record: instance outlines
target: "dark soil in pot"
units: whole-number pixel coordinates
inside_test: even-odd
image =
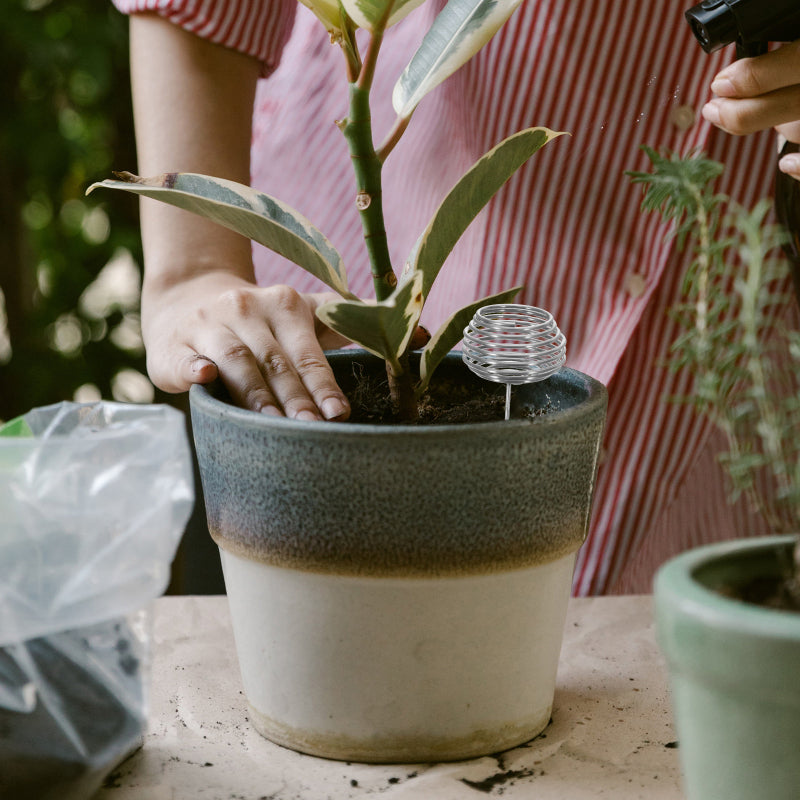
[[[733,590],[731,596],[736,597],[742,601],[769,608],[800,613],[800,579],[793,575],[782,578],[759,578]]]
[[[428,389],[419,402],[419,418],[414,424],[455,424],[504,420],[506,385],[486,381],[472,374],[460,360],[451,358],[442,362],[435,373]],[[354,366],[350,375],[338,372],[339,384],[352,404],[350,422],[362,423],[396,424],[397,420],[390,402],[388,383],[383,362],[366,354]],[[554,407],[544,391],[534,404],[516,404],[512,388],[512,417],[519,418],[541,416]],[[411,359],[412,368],[417,370],[418,356],[413,353]],[[328,354],[334,365],[338,359],[338,354]]]
[[[760,576],[740,585],[723,588],[720,592],[726,596],[759,606],[779,610],[800,613],[800,569],[793,572],[790,567],[784,574],[770,576]]]
[[[505,385],[487,383],[483,386],[464,385],[461,381],[445,378],[434,383],[419,401],[419,419],[412,424],[454,424],[487,422],[503,420],[505,411]],[[350,422],[373,424],[396,424],[397,422],[388,394],[388,380],[381,375],[362,371],[347,395],[351,405]],[[515,417],[530,417],[545,414],[553,407],[548,400],[542,407],[515,409]]]
[[[753,574],[746,579],[724,581],[714,588],[723,596],[762,607],[785,611],[800,613],[800,563],[797,563],[797,554],[790,548],[773,551],[768,558],[761,557],[753,564]]]

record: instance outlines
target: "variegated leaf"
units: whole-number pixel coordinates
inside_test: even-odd
[[[424,1],[422,0],[342,0],[342,4],[350,17],[359,27],[371,30],[385,17],[388,11],[390,16],[383,28],[387,28],[398,22]]]
[[[387,361],[396,364],[400,356],[406,349],[419,321],[423,303],[421,289],[422,276],[418,273],[413,273],[401,282],[389,298],[378,303],[344,300],[324,304],[317,309],[318,318],[329,327]]]
[[[505,22],[520,4],[522,0],[448,0],[422,41],[421,45],[400,77],[393,91],[392,102],[395,110],[399,116],[404,118],[410,116],[422,98],[475,55]]]
[[[420,366],[420,381],[415,392],[420,395],[425,391],[436,368],[447,354],[463,337],[463,332],[479,308],[491,304],[512,302],[523,287],[519,286],[514,288],[483,299],[469,305],[452,314],[430,340],[421,353]]]
[[[341,31],[342,26],[339,3],[338,0],[300,0],[301,3],[311,10],[324,26],[327,31],[333,36]]]
[[[545,128],[531,128],[519,132],[502,141],[483,156],[464,174],[450,191],[436,211],[431,221],[416,243],[408,261],[412,268],[420,270],[424,274],[423,295],[427,296],[445,260],[460,237],[477,214],[509,178],[538,150],[545,144],[561,134]]]
[[[124,180],[108,180],[93,184],[86,193],[100,187],[121,190],[152,198],[197,214],[237,232],[263,245],[304,268],[345,297],[354,297],[347,289],[347,278],[342,258],[325,236],[297,211],[268,195],[259,192],[248,186],[231,181],[192,173],[171,173],[145,179],[125,173],[120,173]]]

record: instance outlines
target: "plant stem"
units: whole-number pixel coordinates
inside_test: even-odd
[[[387,361],[387,374],[393,407],[398,419],[404,422],[412,422],[417,420],[419,416],[419,409],[411,378],[408,353],[406,351],[399,360],[400,373],[395,372],[395,368]]]
[[[378,149],[377,153],[379,160],[383,163],[400,139],[405,131],[410,121],[410,116],[406,117],[398,117],[395,122],[391,130],[381,145]]]
[[[356,179],[356,205],[360,215],[364,239],[369,260],[376,300],[379,302],[388,299],[398,282],[392,266],[385,229],[382,202],[382,162],[374,148],[371,124],[370,91],[376,61],[382,38],[383,27],[379,26],[374,31],[365,55],[358,80],[349,84],[350,109],[347,120],[340,126],[347,142]],[[403,354],[394,362],[387,361],[387,374],[393,407],[401,421],[414,421],[418,416],[418,409],[413,389],[407,354]]]
[[[350,113],[342,128],[348,145],[356,179],[356,205],[359,210],[365,242],[369,258],[376,298],[379,301],[387,299],[398,282],[392,267],[383,219],[381,163],[373,147],[369,98],[369,91],[356,84],[350,83]]]
[[[384,33],[383,24],[379,23],[373,30],[367,48],[367,50],[357,82],[358,87],[369,93],[371,88],[378,56],[382,42]]]
[[[356,81],[361,70],[362,64],[355,35],[355,27],[353,23],[346,14],[342,14],[343,20],[342,30],[338,42],[342,50],[345,57],[347,74],[347,80],[351,83]]]
[[[695,304],[696,310],[695,322],[699,340],[698,348],[701,354],[701,363],[704,370],[708,370],[710,351],[707,325],[708,303],[708,289],[710,281],[711,263],[711,229],[709,217],[703,202],[702,194],[699,189],[693,187],[691,193],[695,199],[696,207],[696,218],[698,229],[697,235],[699,244],[697,266],[697,295]]]

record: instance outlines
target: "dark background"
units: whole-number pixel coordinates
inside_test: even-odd
[[[121,193],[97,192],[86,198],[86,187],[117,169],[136,170],[128,65],[127,20],[106,0],[0,0],[0,303],[0,420],[9,420],[34,407],[69,400],[111,399],[128,402],[167,402],[188,414],[187,397],[160,394],[146,378],[144,354],[139,334],[138,293],[142,264],[136,199]],[[170,593],[214,593],[223,591],[217,551],[207,532],[197,477],[198,502],[174,565]]]

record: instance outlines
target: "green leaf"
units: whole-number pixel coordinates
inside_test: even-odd
[[[427,387],[434,371],[446,355],[463,337],[463,331],[472,319],[475,313],[483,306],[497,303],[508,303],[514,299],[523,287],[519,286],[475,302],[457,311],[449,317],[424,348],[421,354],[420,363],[420,381],[416,390],[417,394],[421,395]]]
[[[342,4],[350,18],[360,27],[373,31],[385,17],[391,6],[389,20],[382,24],[382,28],[387,28],[399,21],[424,1],[421,0],[342,0]]]
[[[347,289],[347,278],[342,258],[323,234],[298,212],[274,198],[259,192],[248,186],[227,180],[190,173],[169,173],[153,178],[140,178],[129,173],[119,173],[123,180],[108,180],[94,184],[87,190],[87,194],[98,187],[115,189],[146,196],[195,213],[256,241],[300,266],[346,297],[354,297]]]
[[[421,291],[422,274],[415,272],[404,278],[398,285],[390,297],[378,303],[369,303],[359,300],[349,300],[335,301],[321,305],[317,310],[317,315],[324,324],[376,355],[396,365],[400,356],[406,349],[413,333],[416,329],[423,306],[423,299]]]
[[[399,78],[392,95],[393,108],[402,119],[410,116],[422,98],[464,64],[483,47],[520,4],[522,0],[449,0],[434,21],[414,56]]]
[[[416,243],[408,261],[412,268],[420,270],[424,274],[423,297],[427,296],[444,262],[461,235],[479,212],[510,177],[539,149],[554,138],[563,134],[541,127],[525,129],[505,139],[480,158],[457,182],[436,211],[431,221]]]

